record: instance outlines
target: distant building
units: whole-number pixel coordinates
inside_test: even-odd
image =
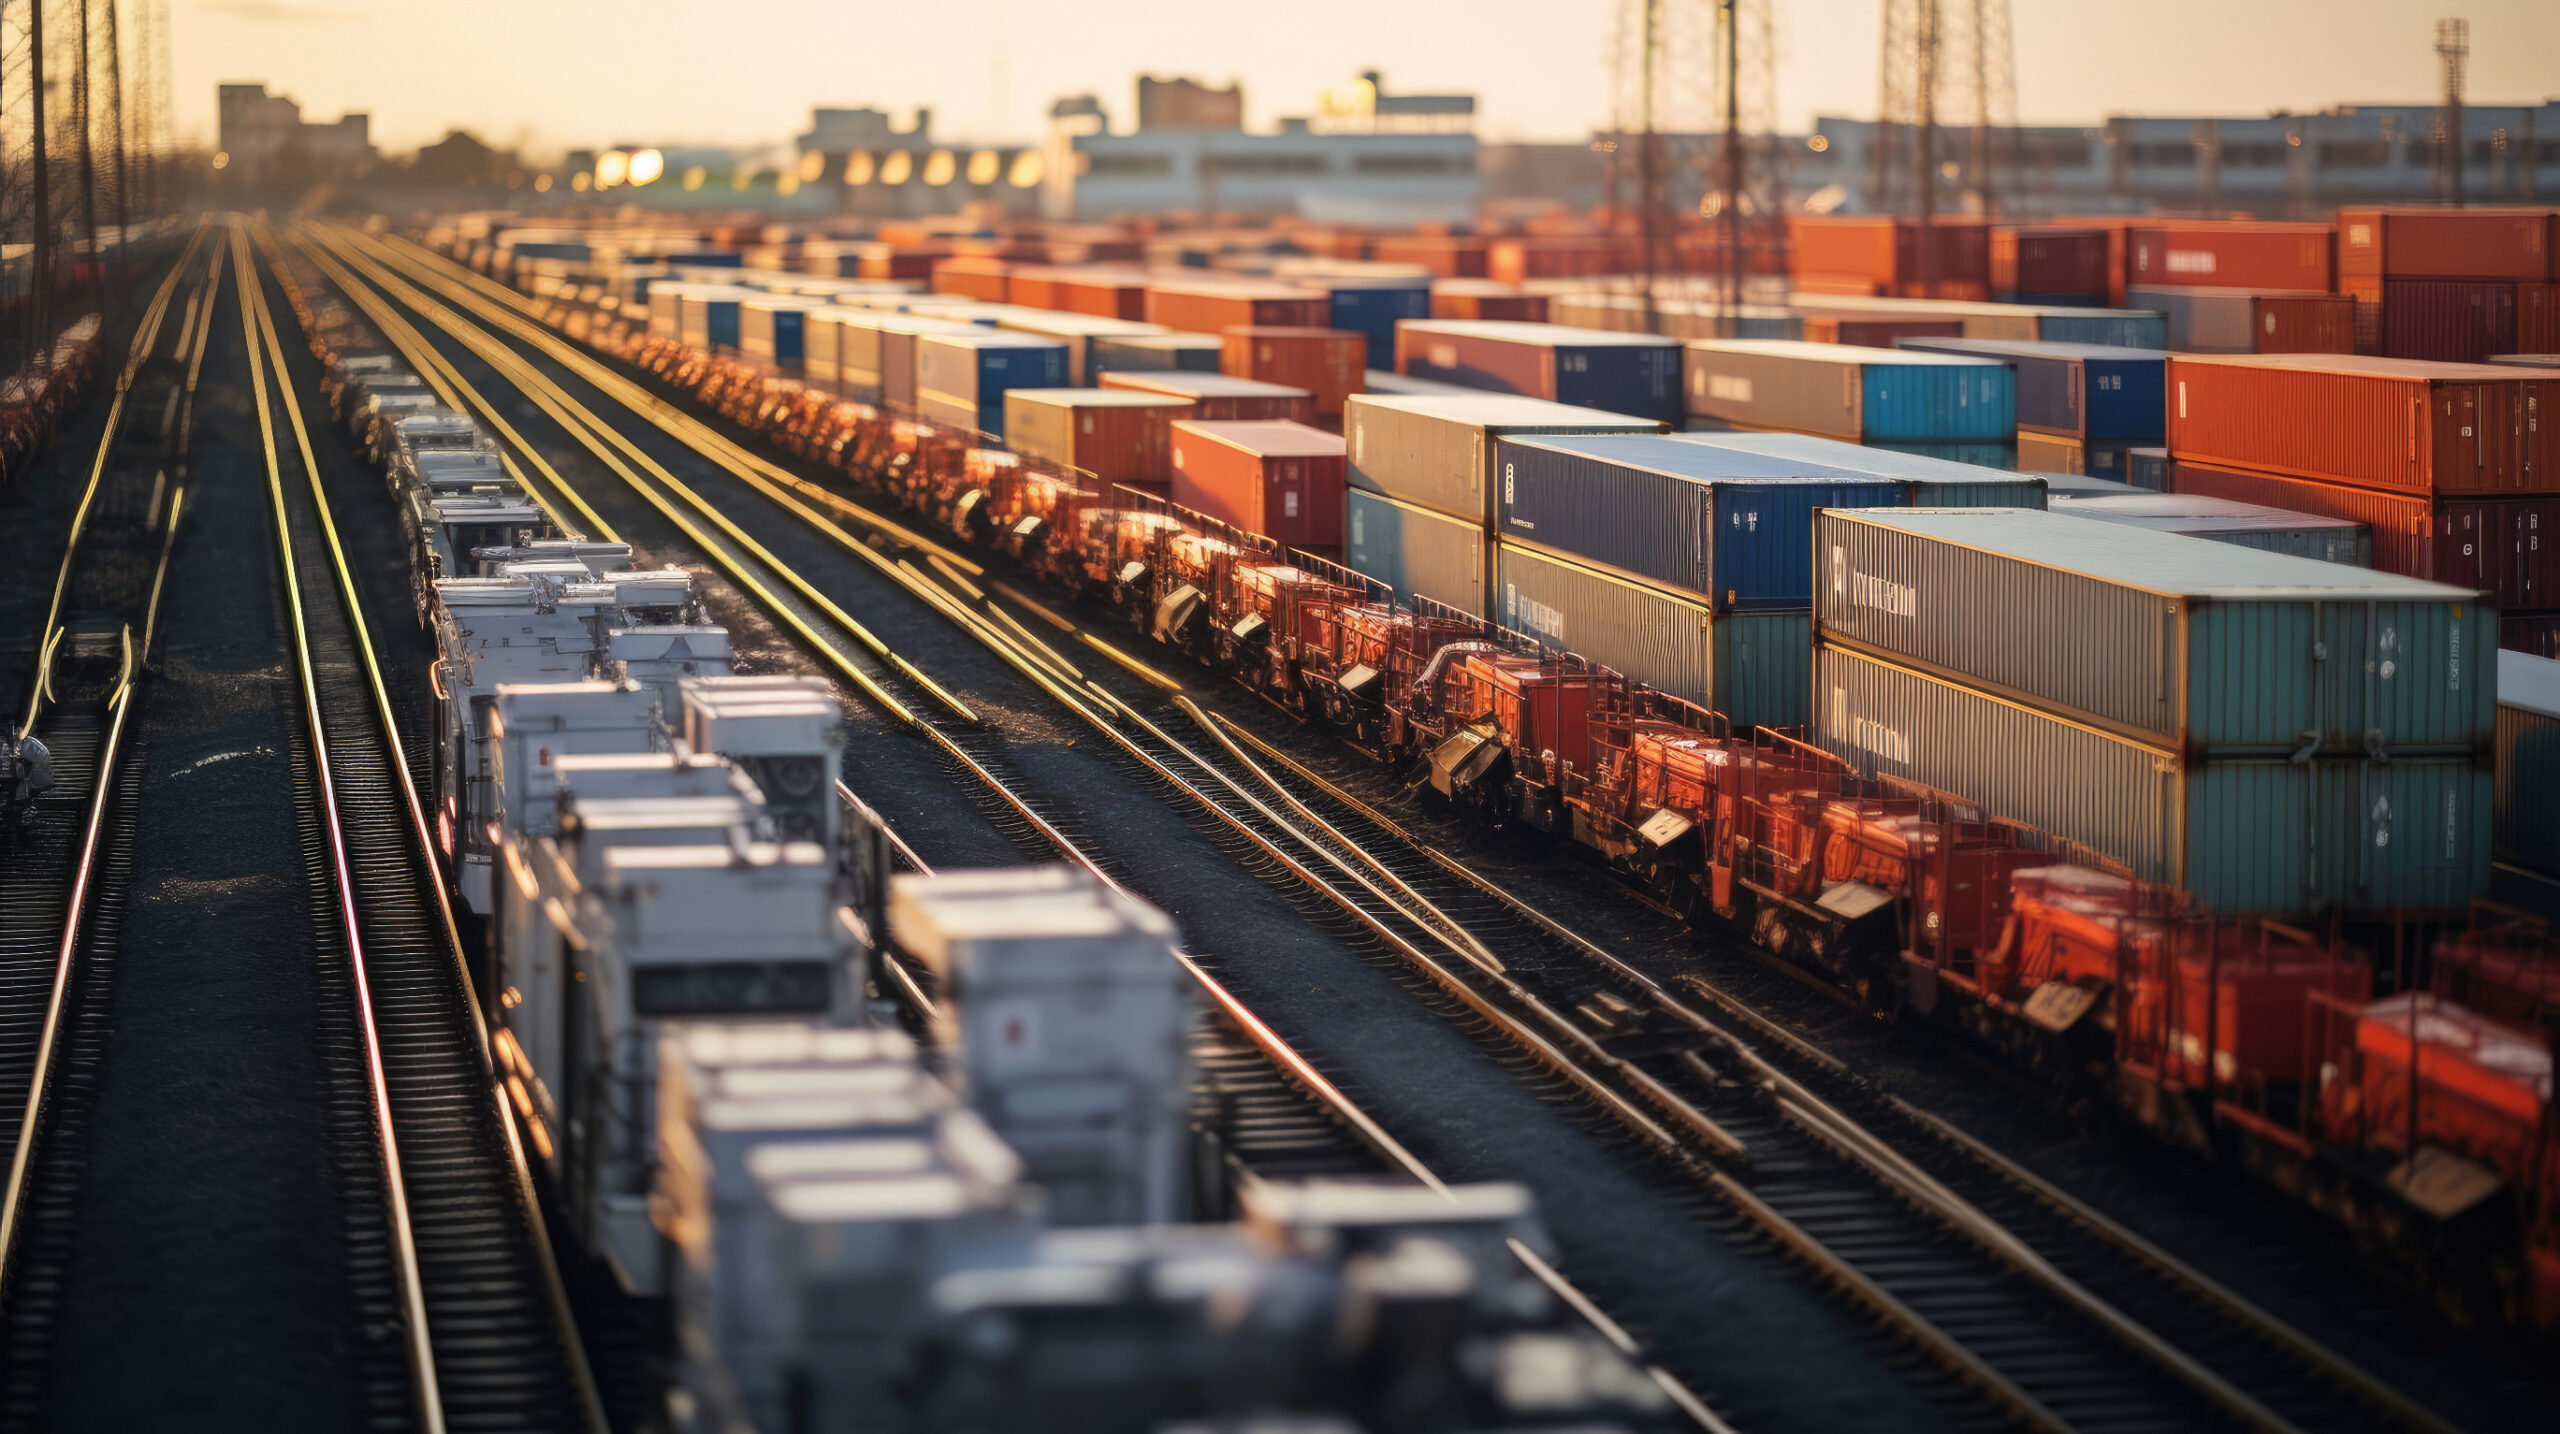
[[[1324,94],[1315,115],[1282,118],[1276,133],[1256,134],[1243,130],[1241,87],[1214,91],[1187,81],[1138,80],[1139,127],[1127,133],[1109,133],[1100,105],[1084,96],[1054,106],[1044,212],[1054,219],[1089,219],[1180,210],[1297,216],[1324,222],[1391,224],[1472,218],[1480,192],[1473,96],[1389,95],[1374,71],[1351,86]],[[1217,125],[1193,123],[1208,117],[1228,121]]]
[[[919,107],[909,128],[898,129],[884,111],[867,108],[814,110],[811,130],[795,138],[798,163],[778,192],[796,208],[820,208],[868,218],[909,218],[952,213],[967,205],[994,205],[1006,214],[1027,217],[1037,212],[1046,159],[1039,146],[974,146],[937,140],[932,133],[932,110]]]
[[[911,128],[898,131],[887,112],[868,107],[854,108],[814,108],[811,132],[796,137],[795,148],[801,152],[844,153],[859,149],[878,149],[902,145],[923,145],[930,142],[933,111],[928,107],[917,107]]]
[[[369,114],[350,113],[329,124],[303,122],[297,101],[269,93],[265,84],[223,84],[218,87],[218,150],[231,183],[250,184],[281,177],[320,179],[344,177],[360,171],[372,162],[376,154],[369,138]]]

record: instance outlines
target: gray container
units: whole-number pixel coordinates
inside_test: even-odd
[[[1589,659],[1663,692],[1723,713],[1740,729],[1752,725],[1799,726],[1807,719],[1810,616],[1801,610],[1717,615],[1695,599],[1506,541],[1496,546],[1495,622]]]
[[[2495,744],[2495,840],[2497,856],[2550,878],[2560,879],[2560,661],[2502,649],[2498,657],[2498,703]]]
[[[1685,349],[1686,413],[1737,425],[1820,435],[1849,441],[1930,444],[2008,444],[2015,436],[2014,374],[2005,362],[1959,355],[1800,341],[1713,339],[1691,341]]]
[[[1382,397],[1363,394],[1348,398],[1344,419],[1350,486],[1473,522],[1480,530],[1489,531],[1493,521],[1494,439],[1507,435],[1632,432],[1663,433],[1666,424],[1529,398],[1499,395]]]
[[[2118,495],[2056,495],[2047,503],[2050,512],[2357,567],[2371,568],[2371,533],[2368,524],[2202,495],[2142,492]]]
[[[1802,434],[1725,432],[1680,434],[1680,439],[1738,451],[1819,463],[1835,469],[1911,483],[1910,507],[2046,507],[2050,475],[2015,472]]]
[[[2137,878],[2188,890],[2216,914],[2294,916],[2458,911],[2486,887],[2492,838],[2492,773],[2473,757],[2202,760],[2076,723],[1834,646],[1818,644],[1813,654],[1817,742],[1863,775],[1907,778],[1978,803],[1992,816],[2023,822],[2123,863]]]
[[[2190,756],[2471,752],[2485,749],[2494,721],[2496,614],[2467,589],[2046,512],[1937,510],[1830,511],[1816,515],[1816,622],[1821,637],[1986,688],[2007,698]]]
[[[1487,613],[1487,542],[1479,525],[1354,488],[1346,494],[1345,564],[1354,571],[1389,586],[1400,601],[1425,598],[1480,618]]]

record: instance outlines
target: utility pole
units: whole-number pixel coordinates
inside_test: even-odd
[[[2465,152],[2463,114],[2467,61],[2469,51],[2467,18],[2440,18],[2434,25],[2434,48],[2441,67],[2443,107],[2439,120],[2439,198],[2456,207],[2465,203]]]
[[[52,338],[49,322],[53,236],[50,198],[44,46],[43,0],[29,0],[32,167],[33,171],[30,311],[33,343],[49,348]]]
[[[1716,332],[1725,337],[1738,336],[1742,264],[1741,196],[1740,45],[1738,0],[1720,0],[1722,34],[1726,60],[1723,153],[1722,219],[1725,238],[1725,283]]]
[[[92,283],[103,325],[106,304],[105,278],[96,217],[91,88],[93,57],[91,42],[91,14],[95,0],[80,0],[79,29],[80,65],[75,79],[74,98],[79,127],[80,181],[83,226],[86,234]]]
[[[1661,264],[1660,227],[1666,201],[1658,120],[1656,87],[1661,35],[1661,0],[1643,0],[1641,111],[1643,127],[1638,164],[1643,203],[1640,210],[1642,307],[1643,331],[1649,334],[1660,332],[1657,288]]]
[[[107,0],[107,36],[111,109],[114,139],[117,246],[117,296],[119,308],[129,295],[127,263],[130,246],[131,207],[127,141],[118,0]]]

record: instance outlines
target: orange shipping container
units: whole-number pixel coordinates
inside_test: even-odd
[[[1790,216],[1788,220],[1792,267],[1799,288],[1832,293],[1880,293],[1887,296],[1987,300],[1990,291],[1989,230],[1981,220],[1941,219],[1927,225],[1881,216]]]
[[[1005,302],[1008,294],[1007,277],[1013,265],[999,257],[956,256],[937,260],[932,266],[932,292],[960,295],[988,302]]]
[[[2332,227],[2328,224],[2234,221],[2186,221],[2132,227],[2127,234],[2126,280],[2129,287],[2205,286],[2242,289],[2336,291]]]
[[[1110,370],[1100,375],[1100,387],[1170,395],[1195,404],[1194,418],[1213,421],[1242,420],[1286,420],[1311,424],[1315,418],[1312,395],[1306,389],[1221,374],[1179,370],[1149,371]]]
[[[1018,305],[1134,321],[1144,321],[1147,275],[1137,268],[1091,267],[1037,267],[1017,270],[1008,278],[1008,300]]]
[[[1499,283],[1516,285],[1530,279],[1599,276],[1614,271],[1613,250],[1610,241],[1595,236],[1509,237],[1490,242],[1484,276]],[[1434,317],[1479,318],[1511,318],[1511,314],[1440,314],[1435,311]]]
[[[2341,208],[2337,221],[2337,266],[2341,277],[2425,279],[2509,279],[2538,282],[2560,276],[2553,251],[2558,211],[2551,209],[2495,209]]]
[[[1264,282],[1236,282],[1159,280],[1146,285],[1144,320],[1184,332],[1217,333],[1230,326],[1277,326],[1328,327],[1330,322],[1331,299],[1326,294],[1292,285]]]
[[[1366,336],[1355,331],[1320,328],[1238,326],[1222,331],[1221,370],[1224,374],[1302,388],[1311,393],[1318,415],[1340,415],[1348,396],[1363,391],[1363,375],[1367,365]]]
[[[1179,397],[1120,389],[1014,389],[1005,395],[1006,443],[1017,452],[1087,472],[1106,483],[1162,484],[1170,479],[1169,432],[1171,424],[1192,414],[1193,404]]]
[[[1471,236],[1451,235],[1379,236],[1370,246],[1371,257],[1378,262],[1419,264],[1444,277],[1486,277],[1488,272],[1488,241]]]
[[[2336,355],[2175,356],[2169,360],[2169,449],[2177,461],[2246,469],[2441,496],[2560,491],[2560,377],[2529,369]]]
[[[1493,320],[1528,322],[1549,322],[1549,303],[1547,295],[1525,293],[1510,283],[1489,279],[1442,279],[1434,282],[1431,291],[1431,317],[1436,319]]]
[[[1173,502],[1292,547],[1334,550],[1341,546],[1344,529],[1346,440],[1294,422],[1231,422],[1177,421],[1171,431]]]

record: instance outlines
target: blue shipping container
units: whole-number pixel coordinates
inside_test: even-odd
[[[1430,318],[1431,296],[1428,278],[1408,282],[1376,280],[1366,281],[1311,277],[1293,281],[1312,287],[1328,289],[1331,297],[1331,322],[1334,329],[1359,331],[1367,339],[1368,365],[1394,364],[1396,322]]]
[[[917,407],[929,417],[959,424],[1002,438],[1005,418],[1004,392],[1014,388],[1054,388],[1067,386],[1067,353],[1063,344],[1026,335],[993,332],[918,336],[915,348]]]
[[[1811,513],[1814,508],[1906,507],[1909,484],[1792,457],[1751,453],[1652,435],[1601,435],[1498,440],[1496,514],[1497,534],[1682,591],[1719,612],[1805,607],[1811,602]]]
[[[1733,432],[1678,434],[1682,441],[1735,450],[1817,462],[1853,473],[1906,481],[1912,485],[1911,507],[2013,507],[2042,509],[2046,506],[2047,479],[2039,474],[2027,474],[1875,446],[1850,444],[1802,434]]]
[[[1808,611],[1715,614],[1684,595],[1506,542],[1498,546],[1494,619],[1498,624],[1589,659],[1672,696],[1724,713],[1739,730],[1753,725],[1794,726],[1806,722],[1809,710],[1811,629]]]
[[[1397,370],[1411,376],[1456,383],[1486,391],[1511,393],[1668,423],[1681,418],[1682,353],[1677,339],[1528,322],[1480,320],[1421,320],[1399,325],[1394,349]]]
[[[1685,351],[1688,413],[1751,429],[1793,431],[1869,443],[2008,443],[2016,428],[2013,375],[2005,363],[1959,355],[1799,341],[1707,339],[1690,341]]]
[[[1898,347],[1998,359],[2011,365],[2015,378],[2017,428],[2096,443],[2149,442],[2166,436],[2165,351],[2092,344],[1955,338],[1905,338]]]

